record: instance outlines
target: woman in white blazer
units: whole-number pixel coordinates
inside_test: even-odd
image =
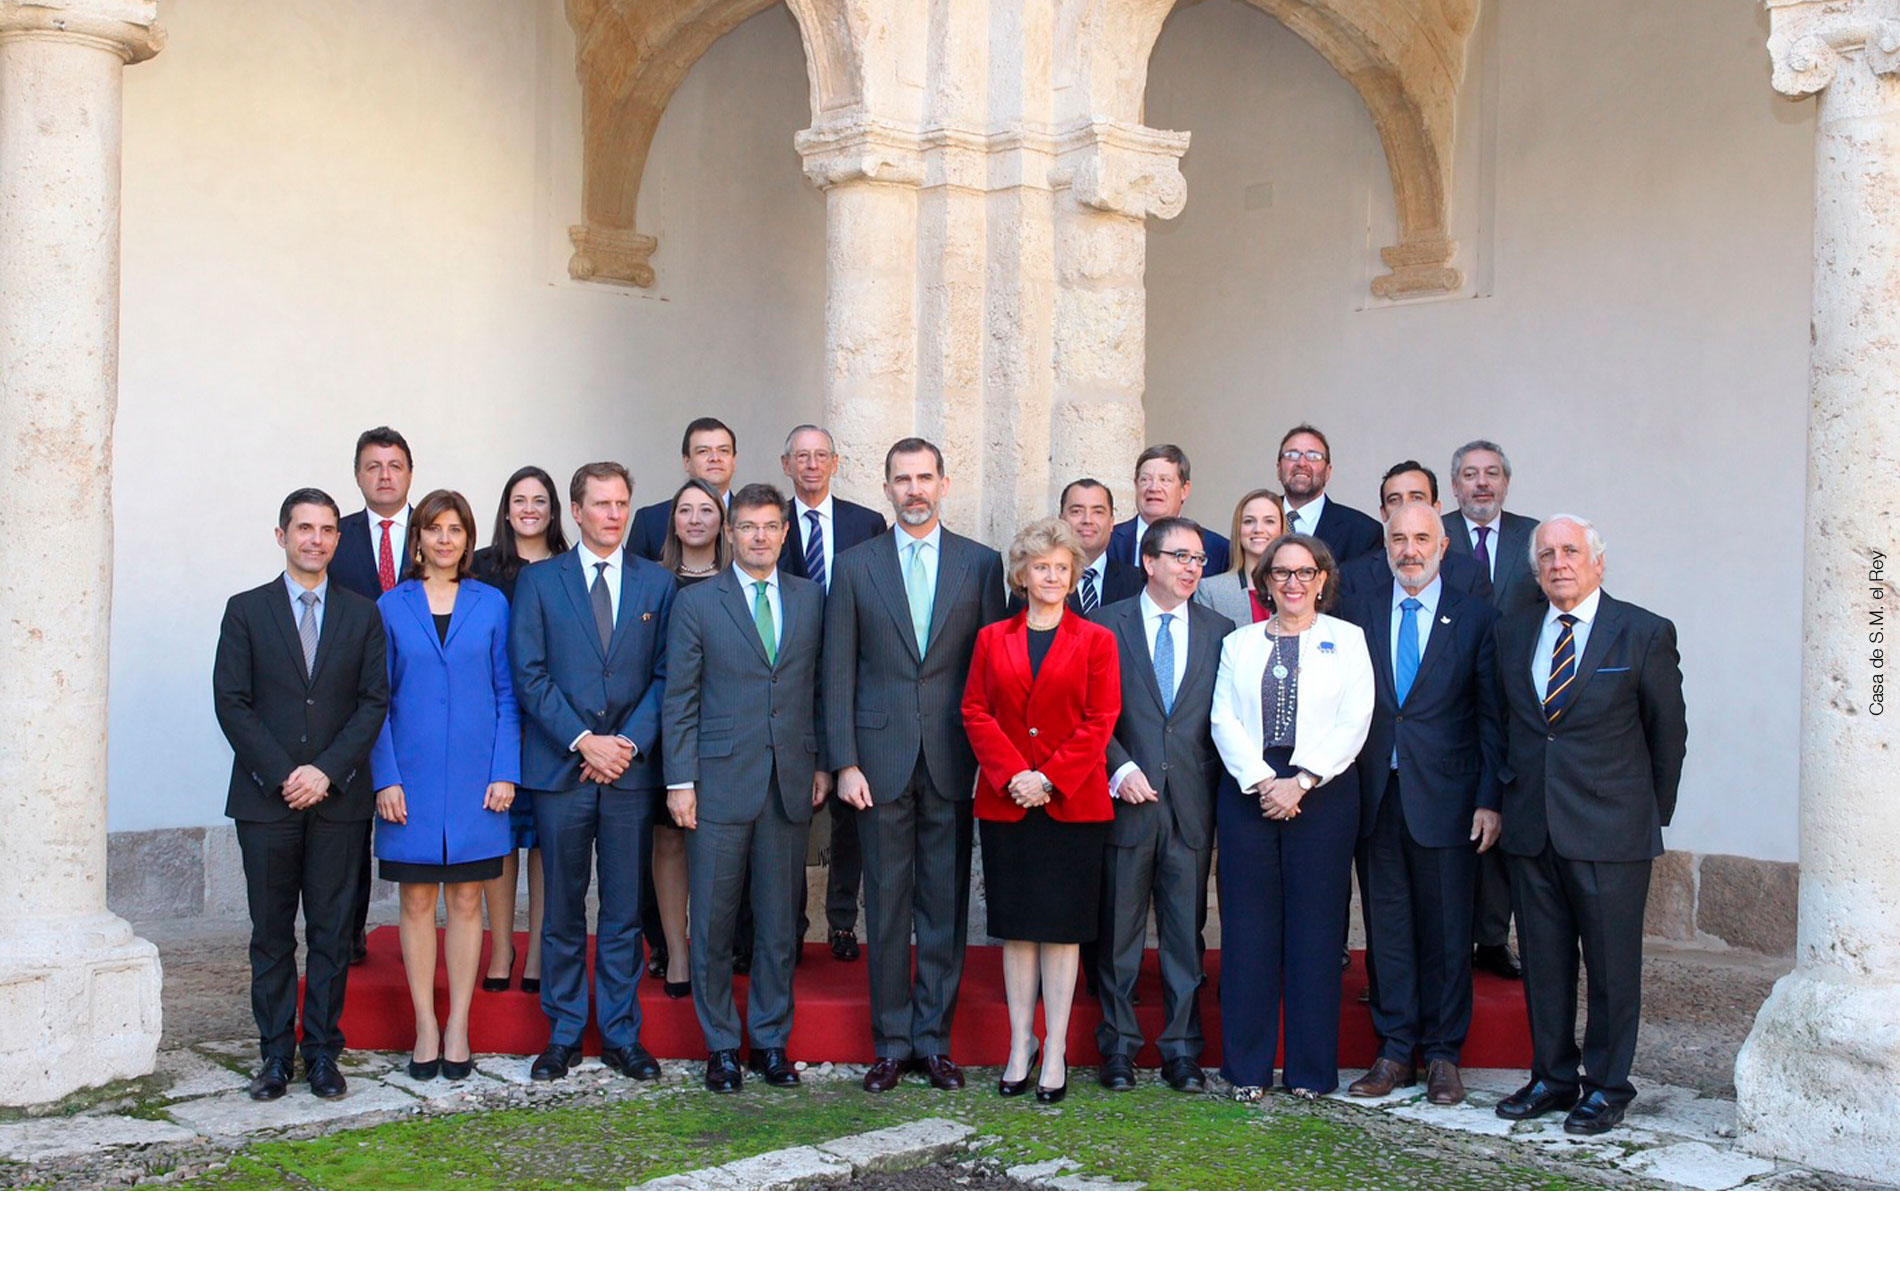
[[[1290,533],[1272,542],[1258,564],[1254,581],[1275,612],[1267,622],[1237,628],[1224,639],[1211,716],[1213,738],[1226,770],[1217,804],[1220,861],[1222,1070],[1240,1099],[1257,1099],[1271,1084],[1283,1002],[1285,1017],[1285,1085],[1297,1096],[1312,1099],[1336,1089],[1341,976],[1339,930],[1348,899],[1359,806],[1352,766],[1366,738],[1374,704],[1374,675],[1363,634],[1357,626],[1321,613],[1337,596],[1337,566],[1323,541]]]

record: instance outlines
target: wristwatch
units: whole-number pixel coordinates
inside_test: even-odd
[[[1041,779],[1045,793],[1051,795],[1056,791],[1055,786],[1048,776],[1038,771],[1038,775]]]
[[[1319,779],[1308,771],[1297,770],[1295,780],[1302,792],[1309,792],[1319,785]]]

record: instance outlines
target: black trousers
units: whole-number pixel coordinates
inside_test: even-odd
[[[361,847],[368,833],[365,821],[328,821],[307,809],[275,822],[235,822],[244,869],[252,931],[249,954],[252,976],[251,999],[263,1057],[290,1057],[297,1049],[296,917],[301,903],[305,921],[306,955],[302,1051],[306,1059],[318,1054],[338,1055],[345,1046],[339,1023],[345,997],[358,878],[367,871]]]
[[[1426,848],[1414,839],[1405,823],[1397,771],[1390,773],[1371,836],[1361,842],[1366,857],[1369,895],[1368,944],[1379,965],[1379,989],[1372,994],[1372,1016],[1383,1056],[1410,1067],[1414,1056],[1425,1062],[1441,1059],[1457,1063],[1470,1025],[1472,1007],[1469,932],[1477,855],[1474,847]]]
[[[859,891],[862,875],[862,852],[858,834],[857,814],[834,803],[830,833],[830,861],[827,875],[825,907],[828,931],[855,930],[859,907]]]
[[[1580,1087],[1585,1094],[1600,1090],[1611,1103],[1625,1104],[1636,1096],[1629,1079],[1640,1020],[1644,912],[1653,862],[1592,862],[1563,858],[1548,841],[1537,855],[1507,857],[1518,932],[1533,1050],[1533,1075],[1559,1087]],[[1586,975],[1587,1018],[1583,1045],[1576,1042],[1577,980],[1580,960]]]
[[[1473,945],[1492,947],[1508,945],[1512,908],[1509,877],[1502,850],[1495,848],[1479,856],[1476,869],[1475,898],[1471,938]]]
[[[362,940],[366,935],[371,893],[373,836],[375,818],[371,818],[356,825],[361,829],[356,848],[360,861],[358,876],[352,889],[351,932],[354,940]]]

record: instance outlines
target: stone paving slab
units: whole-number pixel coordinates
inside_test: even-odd
[[[374,1078],[358,1078],[345,1097],[327,1101],[310,1094],[302,1082],[294,1082],[283,1099],[266,1103],[253,1102],[242,1092],[226,1093],[169,1105],[164,1110],[173,1121],[209,1137],[233,1137],[262,1131],[336,1122],[376,1112],[411,1110],[418,1105],[415,1097]]]
[[[921,1120],[832,1140],[818,1145],[818,1150],[851,1163],[855,1172],[884,1172],[917,1167],[937,1159],[965,1143],[975,1133],[974,1128],[965,1124],[940,1118],[928,1118]]]
[[[1717,1148],[1701,1142],[1683,1142],[1636,1152],[1623,1163],[1622,1168],[1655,1180],[1700,1190],[1718,1191],[1739,1187],[1751,1179],[1768,1175],[1776,1169],[1775,1163],[1732,1148]]]
[[[428,1102],[454,1102],[460,1100],[473,1101],[489,1091],[500,1089],[506,1084],[503,1080],[487,1075],[479,1062],[470,1077],[457,1082],[438,1076],[430,1080],[420,1081],[410,1078],[405,1070],[394,1071],[373,1081]]]
[[[721,1166],[737,1188],[745,1190],[793,1190],[851,1178],[854,1172],[851,1162],[813,1147],[802,1146],[777,1150]]]
[[[1019,1165],[1006,1169],[1005,1174],[1011,1180],[1024,1183],[1042,1183],[1066,1173],[1079,1172],[1082,1168],[1081,1163],[1066,1157],[1060,1157],[1049,1160]]]
[[[1383,1110],[1395,1117],[1422,1124],[1467,1134],[1491,1137],[1508,1137],[1515,1123],[1498,1117],[1490,1107],[1469,1103],[1453,1106],[1429,1105],[1421,1099],[1416,1102]]]
[[[190,1050],[174,1049],[159,1052],[154,1071],[169,1080],[163,1095],[169,1099],[184,1099],[246,1088],[249,1079],[227,1067]]]
[[[197,1137],[193,1130],[167,1122],[110,1115],[53,1117],[0,1124],[0,1158],[22,1162],[38,1162],[88,1153],[106,1147],[190,1142]]]

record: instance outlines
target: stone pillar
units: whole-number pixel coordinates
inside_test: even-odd
[[[109,620],[113,555],[110,445],[116,402],[122,76],[124,64],[154,56],[162,43],[154,4],[141,0],[0,1],[0,1104],[51,1102],[79,1088],[150,1073],[160,1033],[160,970],[155,949],[106,908],[106,769]]]
[[[1053,505],[1062,487],[1084,474],[1100,479],[1113,489],[1122,520],[1133,510],[1133,462],[1147,443],[1144,405],[1146,308],[1145,263],[1147,216],[1171,220],[1185,208],[1186,183],[1177,165],[1189,142],[1188,134],[1097,121],[1069,134],[1061,144],[1055,179],[1058,188],[1054,263],[1057,293],[1054,345],[1055,382],[1050,426],[1047,504]],[[1224,528],[1218,515],[1205,521]]]
[[[1900,784],[1900,732],[1883,695],[1892,643],[1896,524],[1891,505],[1900,482],[1900,220],[1900,0],[1770,1],[1774,87],[1791,96],[1819,94],[1804,606],[1799,925],[1796,969],[1776,985],[1736,1063],[1741,1141],[1751,1150],[1888,1182],[1900,1166],[1900,861],[1894,795]]]

